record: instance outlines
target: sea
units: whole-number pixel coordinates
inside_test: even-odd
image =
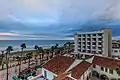
[[[34,50],[34,46],[37,45],[40,47],[47,48],[51,48],[49,47],[56,45],[54,44],[59,44],[59,46],[62,46],[64,43],[69,42],[73,42],[73,40],[0,40],[0,54],[2,50],[3,51],[7,49],[6,48],[9,46],[12,46],[15,52],[16,51],[20,51],[21,47],[19,46],[23,43],[27,44],[26,45],[26,49],[24,50]]]

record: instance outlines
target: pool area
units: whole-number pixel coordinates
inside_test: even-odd
[[[48,80],[46,79],[41,75],[43,74],[40,74],[30,79],[31,80]]]
[[[38,78],[35,80],[47,80],[43,78],[42,78]]]

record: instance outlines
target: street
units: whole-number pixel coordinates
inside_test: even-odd
[[[9,76],[9,80],[12,80],[12,77],[18,75],[19,71],[19,66],[17,66],[15,67],[9,68],[9,74],[8,72]],[[0,72],[0,80],[6,80],[6,74],[7,70],[6,69],[1,71]],[[21,67],[22,70],[26,69],[28,67],[28,63],[24,64],[22,64]]]

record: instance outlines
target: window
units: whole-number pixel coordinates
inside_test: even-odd
[[[103,49],[101,48],[103,47],[98,47],[99,50]]]
[[[87,53],[90,53],[90,50],[87,50]]]
[[[57,77],[54,75],[53,78],[54,79]]]
[[[81,37],[81,35],[77,35],[80,37]]]
[[[113,70],[109,69],[109,73],[112,74],[113,74]]]
[[[44,75],[46,79],[47,77],[47,71],[44,70]]]
[[[99,41],[102,41],[102,38],[98,38]]]
[[[100,34],[99,32],[98,36],[102,36],[101,32]]]
[[[85,41],[85,38],[82,38],[83,41]]]
[[[93,42],[92,45],[96,45],[96,42]]]
[[[87,42],[87,45],[90,45],[90,42]]]
[[[88,41],[90,41],[90,38],[87,38]]]
[[[109,71],[107,70],[109,69],[105,68],[105,72]]]
[[[96,68],[96,65],[93,65],[93,68]]]
[[[90,37],[90,34],[86,35],[89,37]]]
[[[102,54],[102,51],[98,51],[98,54]]]
[[[85,34],[83,34],[83,37],[85,37]]]
[[[104,69],[105,68],[101,67],[101,70],[104,71]]]
[[[93,41],[96,41],[96,38],[92,38]]]
[[[96,36],[96,34],[93,34],[93,36]]]
[[[85,52],[85,50],[82,51]]]
[[[119,51],[115,50],[113,51],[117,53]]]
[[[101,41],[100,43],[99,41],[98,45],[102,45]]]

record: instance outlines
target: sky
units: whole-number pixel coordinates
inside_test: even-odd
[[[120,39],[120,0],[74,0],[0,0],[0,40],[69,40],[73,39],[74,33],[76,32],[83,31],[93,31],[98,30],[102,28],[112,28],[113,34],[113,39]]]

